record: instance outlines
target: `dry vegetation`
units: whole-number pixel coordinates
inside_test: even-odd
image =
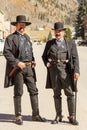
[[[15,20],[15,16],[21,14],[23,14],[27,16],[27,19],[31,21],[32,23],[31,27],[30,25],[31,30],[36,30],[39,28],[37,27],[42,27],[47,28],[45,27],[52,28],[54,22],[59,21],[63,21],[66,25],[70,25],[72,26],[74,22],[77,10],[78,4],[77,0],[4,0],[2,3],[2,0],[0,0],[0,6],[1,12],[2,10],[5,16],[5,20],[9,20],[13,21]],[[29,30],[28,31],[29,33]]]

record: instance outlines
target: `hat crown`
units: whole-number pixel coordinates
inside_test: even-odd
[[[54,25],[54,29],[57,30],[61,30],[65,29],[64,26],[65,25],[61,22],[56,22]]]
[[[16,17],[16,21],[19,22],[26,22],[26,17],[24,15],[20,15]]]

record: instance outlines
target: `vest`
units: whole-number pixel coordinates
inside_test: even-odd
[[[32,61],[32,47],[30,42],[26,37],[25,35],[19,35],[19,42],[20,40],[19,47],[20,53],[19,60],[23,62],[28,61]]]
[[[59,47],[56,42],[55,44],[54,44],[50,47],[49,51],[48,58],[51,58],[53,60],[66,60],[67,58],[67,51],[68,53],[67,48],[64,40]]]
[[[57,54],[56,55],[58,60],[66,60],[68,58],[67,55],[67,50],[66,45],[64,40],[59,47],[58,45],[57,48],[57,53],[56,51]]]

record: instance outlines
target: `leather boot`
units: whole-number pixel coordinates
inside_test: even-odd
[[[68,97],[67,100],[68,105],[69,117],[68,118],[70,123],[74,125],[78,125],[79,124],[77,120],[76,119],[76,113],[75,106],[76,108],[75,103],[75,99],[73,95],[72,97]]]
[[[53,124],[57,124],[58,122],[62,122],[62,117],[63,119],[62,112],[62,108],[61,97],[56,98],[58,97],[54,97],[54,102],[56,111],[56,115],[55,119],[50,123]]]
[[[18,116],[14,119],[16,119],[15,123],[19,125],[22,125],[23,123],[22,117],[20,116]]]
[[[71,123],[73,125],[79,125],[78,121],[76,120],[74,116],[69,116],[68,119],[69,119],[69,123]]]
[[[19,96],[15,97],[14,98],[14,105],[15,117],[16,121],[15,122],[16,124],[21,125],[23,124],[23,121],[21,115],[21,97]]]
[[[14,106],[15,116],[21,116],[21,97],[19,96],[15,97],[14,98]]]
[[[30,96],[31,103],[32,111],[32,121],[46,122],[46,119],[41,117],[39,114],[38,101],[38,95],[32,95],[34,96]]]

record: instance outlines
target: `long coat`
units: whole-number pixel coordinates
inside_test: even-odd
[[[69,74],[70,74],[72,81],[71,79],[72,83],[71,86],[73,91],[75,91],[74,77],[74,73],[80,73],[79,70],[79,61],[78,54],[75,42],[72,40],[65,40],[65,42],[68,52],[68,61],[69,59],[68,66]],[[45,47],[42,57],[43,61],[47,69],[47,77],[46,84],[46,88],[52,88],[51,80],[49,70],[49,68],[47,68],[46,64],[47,65],[49,53],[50,47],[54,45],[54,43],[56,47],[57,46],[56,41],[56,39],[51,39],[53,40],[48,41]]]
[[[20,42],[18,35],[19,35],[18,32],[15,31],[14,33],[9,35],[6,39],[5,41],[5,45],[4,48],[3,53],[7,61],[6,64],[6,70],[5,74],[4,87],[6,88],[10,86],[14,85],[14,75],[13,77],[9,77],[9,72],[18,64],[19,60],[18,58],[20,54],[20,50],[19,46]],[[25,34],[24,34],[26,38],[30,41],[29,35]],[[32,58],[34,62],[33,52],[32,53]],[[32,43],[30,42],[30,43],[32,47]]]

